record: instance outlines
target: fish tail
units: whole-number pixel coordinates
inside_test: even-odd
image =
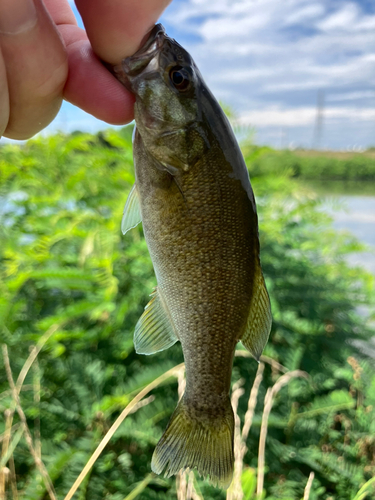
[[[234,417],[229,397],[215,413],[195,409],[189,406],[183,397],[176,408],[162,437],[157,445],[153,455],[151,467],[154,473],[161,474],[165,468],[165,476],[169,477],[176,474],[181,470],[196,468],[199,474],[204,477],[209,476],[211,482],[225,489],[229,487],[233,474],[234,455],[233,450],[234,426]]]

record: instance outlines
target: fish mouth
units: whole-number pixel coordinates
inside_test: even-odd
[[[152,60],[160,51],[165,39],[166,35],[163,25],[159,23],[155,25],[148,35],[146,41],[134,55],[124,58],[120,64],[111,67],[110,69],[116,77],[130,92],[134,92],[132,83],[132,79],[142,73]]]

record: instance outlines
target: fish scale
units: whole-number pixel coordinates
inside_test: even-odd
[[[154,267],[158,285],[135,329],[134,342],[138,353],[151,354],[167,348],[180,340],[186,366],[186,390],[154,452],[151,466],[154,472],[169,476],[186,469],[195,469],[213,483],[225,488],[229,486],[233,473],[233,446],[234,418],[229,396],[233,360],[236,343],[241,339],[245,347],[258,359],[267,341],[271,325],[270,304],[260,265],[259,252],[258,223],[254,198],[245,164],[229,123],[217,102],[207,87],[190,55],[157,24],[143,47],[133,56],[114,69],[114,73],[136,96],[135,110],[136,130],[133,141],[136,183],[126,205],[122,227],[125,232],[142,219],[145,237]]]

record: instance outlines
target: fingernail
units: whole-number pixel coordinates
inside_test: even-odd
[[[29,30],[37,23],[37,12],[33,0],[0,0],[0,34],[18,34]]]

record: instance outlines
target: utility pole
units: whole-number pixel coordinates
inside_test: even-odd
[[[316,115],[313,138],[312,149],[320,149],[321,147],[323,132],[324,105],[325,103],[325,94],[324,90],[318,90],[317,97]]]

